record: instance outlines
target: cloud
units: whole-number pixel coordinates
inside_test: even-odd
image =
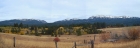
[[[87,14],[95,15],[93,14],[97,15],[95,14],[109,15],[127,15],[131,16],[134,15],[139,16],[139,14],[134,14],[133,12],[137,13],[138,12],[140,11],[139,9],[140,7],[137,6],[140,5],[139,1],[140,3],[140,1],[136,0],[97,0],[99,1],[95,0],[97,1],[93,0],[91,0],[87,2]]]
[[[134,16],[139,16],[140,9],[139,4],[140,6],[140,1],[138,0],[0,0],[0,20],[15,19],[26,18],[30,19],[31,18],[38,19],[42,19],[47,21],[48,22],[52,22],[65,19],[68,18],[87,18],[93,15],[112,15],[117,16],[121,15]]]

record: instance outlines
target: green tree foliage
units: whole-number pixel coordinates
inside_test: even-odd
[[[2,28],[0,28],[0,32],[2,32]]]
[[[18,27],[18,23],[14,23],[14,27]]]
[[[35,36],[39,36],[38,29],[36,25],[35,28]]]
[[[58,33],[56,32],[57,28],[58,27],[53,27],[55,26],[51,27],[48,27],[48,29],[45,34],[50,35],[57,37]]]
[[[57,37],[58,34],[58,36],[66,34],[70,35],[73,34],[75,35],[80,34],[78,35],[82,34],[80,35],[85,34],[97,34],[101,32],[102,31],[100,31],[96,29],[105,28],[107,26],[106,23],[102,22],[95,22],[93,23],[84,23],[76,24],[62,25],[55,25],[49,26],[45,25],[35,26],[37,27],[29,25],[30,26],[32,26],[28,29],[32,32],[34,30],[35,30],[35,34],[38,34],[38,30],[37,32],[36,27],[39,28],[41,28],[41,34],[46,35],[51,35]],[[16,23],[14,23],[14,27],[19,27],[19,29],[11,28],[11,32],[19,32],[21,27],[22,28],[29,26],[27,25],[24,26],[21,22],[20,24]],[[29,33],[30,35],[30,32]]]
[[[59,38],[61,34],[62,36],[65,32],[65,31],[64,27],[59,27],[57,30],[59,36]]]
[[[48,28],[48,30],[44,33],[47,35],[52,35],[53,34],[55,30],[52,28]]]
[[[117,23],[115,24],[107,25],[110,27],[124,27],[126,25]]]
[[[11,28],[11,32],[14,33],[15,31],[15,29],[13,28]]]
[[[42,28],[41,34],[44,35],[46,31],[45,28]]]
[[[136,23],[138,24],[133,24],[133,26],[140,26],[140,24]]]
[[[54,33],[52,33],[51,36],[54,36]]]
[[[22,30],[20,28],[17,28],[17,33],[18,33]]]
[[[20,28],[23,28],[23,24],[21,22],[19,25]]]
[[[106,23],[102,22],[104,23],[95,22],[97,23],[92,24],[92,27],[94,27],[98,29],[103,28],[104,28],[106,27]]]
[[[31,33],[34,29],[34,26],[32,26],[30,27]]]
[[[81,29],[77,29],[79,30],[76,30],[77,36],[81,36],[82,34],[81,33]]]
[[[18,33],[22,30],[20,28],[14,27],[12,29],[11,27],[11,32],[14,33]]]
[[[67,27],[66,32],[68,32],[68,35],[71,35],[73,31],[73,30],[68,28]]]

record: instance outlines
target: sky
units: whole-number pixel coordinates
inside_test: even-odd
[[[79,19],[84,19],[88,18],[92,16],[99,15],[103,15],[120,16],[126,16],[139,17],[140,13],[140,0],[0,0],[0,21],[14,19],[36,19],[45,20],[45,21],[50,23],[53,22],[66,19],[78,18]]]

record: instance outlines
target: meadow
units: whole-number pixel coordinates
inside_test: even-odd
[[[94,39],[94,35],[96,35],[94,47],[95,45],[95,48],[140,48],[139,43],[140,45],[140,39],[134,40],[136,41],[128,40],[122,40],[115,42],[110,42],[102,43],[100,37],[101,37],[100,35],[102,34],[88,34],[79,36],[73,35],[61,35],[61,37],[59,37],[60,41],[58,43],[58,48],[72,48],[74,46],[74,42],[77,42],[77,46],[79,44],[80,45],[82,46],[78,46],[77,47],[78,48],[90,48],[90,44],[84,44],[84,40],[87,40],[87,42],[91,42],[89,41]],[[4,33],[0,33],[0,48],[55,48],[55,44],[53,40],[54,40],[55,37],[51,37],[51,35],[33,36],[35,35],[22,35],[18,34]],[[125,32],[131,27],[123,27],[119,28],[108,28],[100,29],[98,30],[102,30],[108,32],[114,32],[118,33]],[[13,47],[13,37],[17,38],[16,39],[16,47]],[[137,27],[133,27],[136,28],[140,28],[139,26],[135,26]],[[131,28],[133,28],[132,26]]]

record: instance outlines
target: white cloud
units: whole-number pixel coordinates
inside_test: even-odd
[[[140,11],[138,8],[140,8],[140,7],[138,7],[137,5],[140,5],[140,3],[139,3],[140,1],[137,0],[98,0],[98,1],[97,0],[95,1],[95,0],[90,0],[90,1],[87,1],[87,8],[88,10],[87,10],[87,14],[93,14],[94,15],[95,14],[96,15],[96,14],[103,14],[103,15],[130,15],[131,16],[130,14],[127,13],[132,13],[132,15],[135,15],[135,14],[133,14],[132,12],[135,12],[137,10],[137,11]],[[137,14],[137,17],[139,14]],[[126,12],[124,13],[124,11]],[[137,8],[137,9],[134,8]],[[134,10],[136,10],[134,11]]]
[[[116,15],[114,16],[120,15],[135,16],[139,16],[140,9],[139,4],[140,6],[140,0],[0,0],[0,19],[3,20],[9,19],[24,18],[29,18],[42,19],[47,21],[48,22],[53,22],[58,20],[62,20],[68,18],[87,18],[93,15]]]

